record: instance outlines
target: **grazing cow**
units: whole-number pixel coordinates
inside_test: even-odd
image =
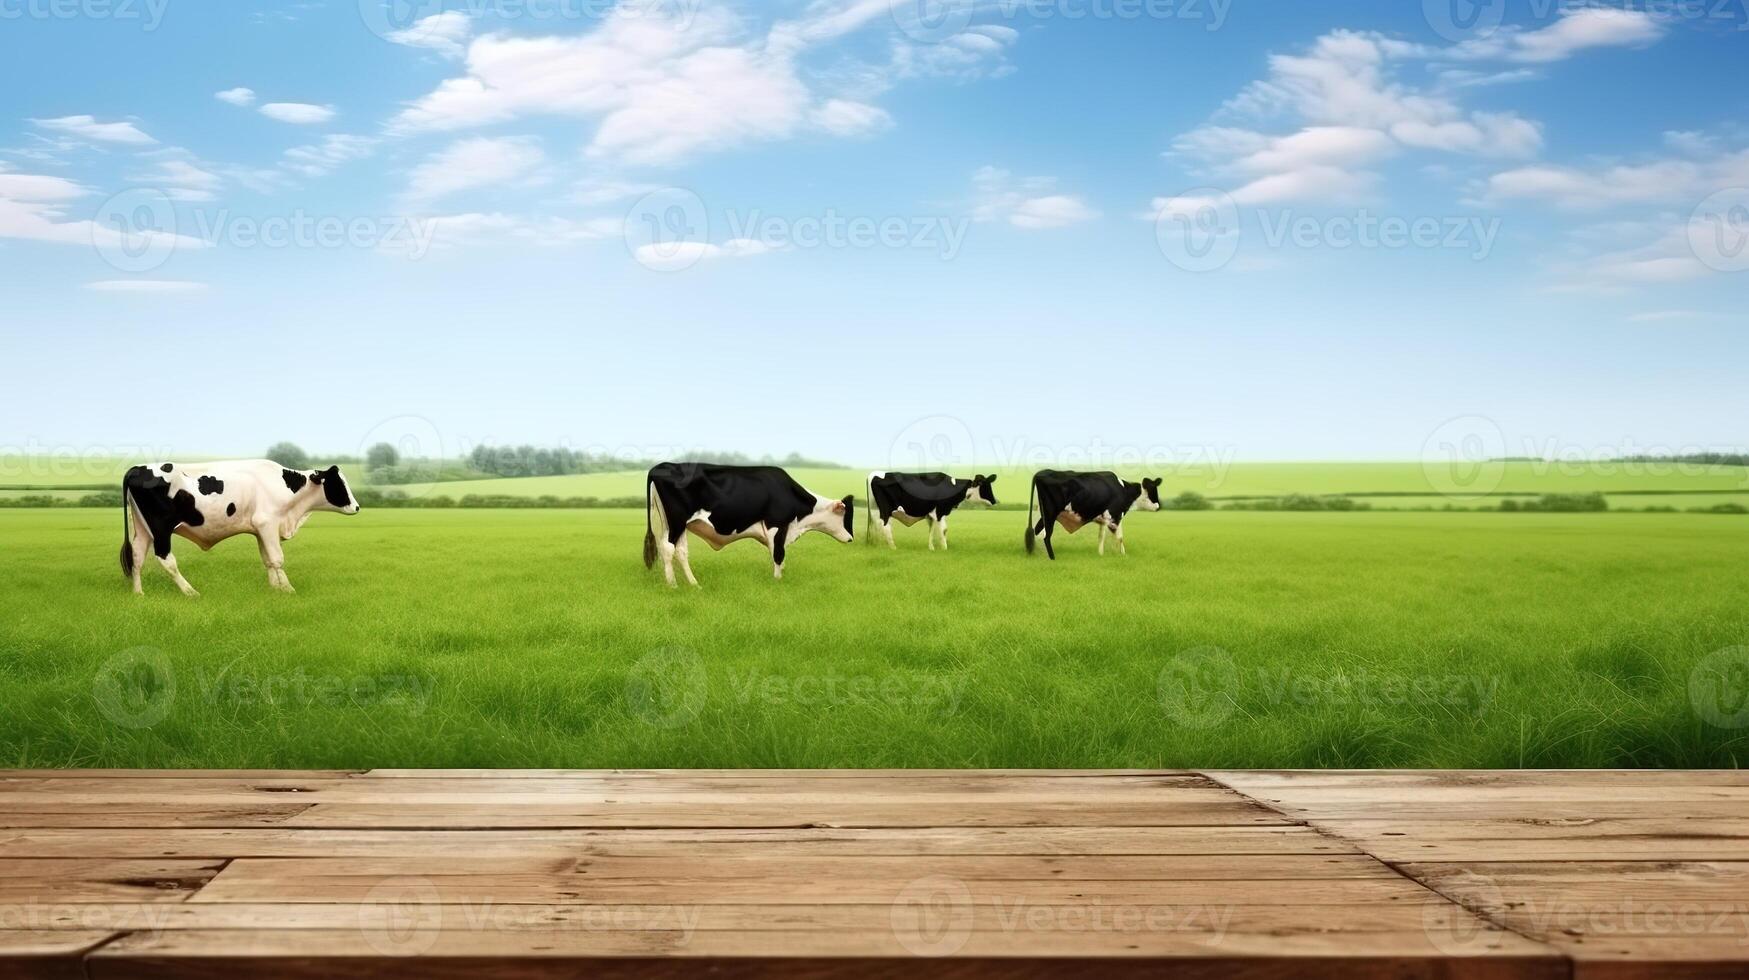
[[[647,473],[647,529],[643,559],[648,569],[660,555],[667,585],[676,586],[673,565],[676,555],[689,584],[699,586],[689,565],[686,532],[690,530],[717,551],[735,540],[752,539],[764,543],[771,551],[775,578],[781,580],[787,547],[806,531],[821,531],[844,543],[853,540],[853,496],[834,501],[808,491],[780,467],[661,462]],[[660,522],[662,534],[658,538],[654,524]]]
[[[337,465],[323,470],[296,470],[265,459],[184,465],[167,462],[131,467],[123,479],[124,539],[119,556],[123,573],[131,578],[134,594],[142,594],[141,567],[149,549],[185,596],[199,595],[179,571],[171,549],[172,535],[180,535],[207,551],[220,541],[239,534],[255,535],[271,587],[288,592],[294,591],[283,569],[282,541],[291,539],[314,511],[333,511],[350,515],[361,510]]]
[[[1139,483],[1124,481],[1111,472],[1077,472],[1048,470],[1038,472],[1033,479],[1025,546],[1028,553],[1033,552],[1036,535],[1043,533],[1047,556],[1054,560],[1052,536],[1057,523],[1072,534],[1090,522],[1100,525],[1099,553],[1103,556],[1107,529],[1114,534],[1120,554],[1126,554],[1121,521],[1133,505],[1152,512],[1160,509],[1158,492],[1162,480],[1146,478]],[[1033,519],[1034,501],[1040,515],[1036,525]]]
[[[972,479],[954,478],[942,473],[872,472],[868,478],[868,496],[871,522],[878,522],[889,547],[896,547],[891,522],[895,518],[908,527],[922,520],[929,520],[928,549],[934,550],[937,531],[940,535],[943,550],[947,548],[947,518],[962,503],[976,503],[991,507],[997,503],[992,486],[997,476],[975,475]],[[874,541],[873,526],[867,540]]]

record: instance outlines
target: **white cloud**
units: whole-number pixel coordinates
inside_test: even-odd
[[[889,64],[856,71],[803,76],[796,63],[808,50],[874,24],[896,33],[888,0],[819,0],[797,19],[777,21],[761,36],[737,13],[721,5],[682,11],[660,2],[622,4],[603,17],[595,28],[581,35],[521,37],[493,33],[476,38],[466,48],[465,71],[412,103],[393,120],[392,129],[407,132],[458,130],[538,115],[588,119],[597,124],[585,152],[593,159],[648,165],[675,164],[697,154],[755,142],[781,140],[811,128],[837,135],[863,135],[890,124],[890,117],[866,99],[896,79],[929,74],[942,65],[914,54],[895,55]],[[1012,40],[1011,28],[976,28],[931,49],[930,59],[948,58],[962,66],[984,63]],[[865,92],[854,98],[842,91],[815,91],[815,85],[853,75]]]
[[[1260,122],[1285,119],[1297,128],[1279,135],[1232,124],[1207,125],[1178,136],[1168,156],[1188,162],[1195,175],[1232,186],[1231,195],[1238,204],[1339,203],[1370,196],[1381,179],[1375,166],[1398,152],[1416,150],[1482,157],[1534,157],[1544,144],[1541,125],[1514,112],[1470,110],[1457,99],[1461,89],[1528,78],[1528,69],[1491,73],[1436,67],[1437,59],[1458,57],[1463,45],[1441,48],[1407,43],[1375,33],[1339,30],[1320,36],[1303,53],[1271,55],[1266,76],[1246,86],[1223,106],[1222,115]],[[1557,50],[1572,52],[1619,36],[1582,17],[1577,23],[1534,39],[1515,33],[1516,48],[1501,41],[1498,56],[1512,50],[1536,50],[1545,61]],[[1435,69],[1438,87],[1411,86],[1401,78],[1405,64]],[[1473,47],[1465,57],[1481,57]]]
[[[190,281],[162,280],[106,280],[87,283],[84,288],[91,291],[117,293],[148,293],[155,294],[200,292],[206,290],[207,284]]]
[[[391,42],[407,46],[427,48],[449,57],[460,58],[465,50],[463,42],[471,35],[473,24],[468,12],[457,10],[439,12],[422,18],[406,29],[389,33],[385,37]]]
[[[48,119],[32,119],[33,123],[42,128],[69,134],[88,140],[133,145],[151,145],[157,141],[129,122],[100,123],[92,115],[73,115]]]
[[[834,135],[849,137],[867,135],[889,128],[892,124],[892,117],[882,108],[865,103],[841,99],[829,99],[811,111],[810,117],[814,125]]]
[[[185,157],[172,156],[159,160],[154,170],[131,178],[135,182],[154,186],[162,190],[173,200],[195,202],[211,201],[216,197],[215,193],[223,184],[223,180],[219,175],[204,169]]]
[[[235,106],[246,107],[252,104],[256,98],[256,94],[252,89],[245,87],[236,87],[215,93],[214,97],[219,100]]]
[[[494,212],[469,212],[412,219],[409,223],[419,225],[429,236],[427,247],[440,250],[474,246],[487,246],[523,243],[546,247],[554,247],[621,237],[623,233],[623,219],[616,217],[577,219],[548,216],[537,218]],[[424,248],[415,240],[395,242],[385,247],[385,251],[423,254]]]
[[[375,149],[378,142],[376,138],[345,134],[330,134],[320,143],[297,146],[285,151],[283,166],[292,171],[307,177],[318,177],[326,175],[348,161],[369,156]]]
[[[662,184],[629,181],[608,177],[594,176],[578,182],[570,195],[569,199],[581,205],[596,206],[641,196],[666,188]]]
[[[258,108],[261,114],[277,121],[301,125],[323,124],[331,120],[337,115],[333,107],[301,103],[280,103],[266,103]]]
[[[413,170],[406,197],[416,201],[429,201],[454,193],[513,181],[525,176],[545,162],[545,155],[536,141],[530,138],[514,137],[510,138],[477,138],[461,140],[434,154]]]
[[[1028,229],[1045,229],[1061,227],[1095,219],[1100,215],[1080,197],[1073,195],[1049,195],[1044,197],[1028,198],[1018,203],[1009,216],[1008,221],[1016,227]]]
[[[674,271],[688,268],[702,260],[713,259],[750,257],[774,251],[773,247],[756,239],[732,239],[720,245],[711,243],[689,241],[645,244],[634,250],[634,257],[641,264],[656,271]]]
[[[66,220],[66,204],[89,193],[85,188],[65,178],[7,172],[0,174],[0,238],[23,239],[103,248],[119,246],[152,248],[161,240],[179,248],[204,248],[208,243],[197,238],[167,233],[137,232],[128,237],[115,229],[91,220]]]
[[[1095,219],[1100,215],[1080,196],[1055,192],[1055,179],[1050,177],[1034,177],[1016,178],[1006,170],[986,165],[973,174],[973,191],[972,218],[979,221],[1005,221],[1014,227],[1031,230],[1058,228]]]
[[[1638,164],[1613,164],[1589,168],[1550,165],[1518,168],[1493,175],[1487,182],[1483,200],[1495,204],[1512,200],[1527,200],[1567,209],[1584,210],[1623,205],[1670,203],[1696,203],[1715,191],[1730,187],[1749,186],[1749,150],[1738,150],[1703,159],[1660,159]]]
[[[1261,136],[1256,149],[1241,156],[1233,162],[1234,168],[1245,173],[1278,174],[1313,167],[1346,167],[1368,164],[1390,155],[1397,149],[1389,136],[1377,130],[1356,127],[1309,127],[1289,136],[1269,138]]]
[[[1714,315],[1703,311],[1680,309],[1678,310],[1667,310],[1649,311],[1632,314],[1626,317],[1629,322],[1648,323],[1695,319],[1708,319]]]
[[[1543,29],[1527,30],[1508,25],[1483,38],[1468,40],[1440,52],[1441,56],[1459,60],[1494,60],[1534,64],[1560,61],[1594,48],[1643,46],[1659,40],[1664,35],[1664,26],[1646,11],[1597,7],[1567,9],[1558,20]]]

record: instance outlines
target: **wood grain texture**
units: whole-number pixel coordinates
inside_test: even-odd
[[[0,771],[0,977],[464,977],[869,976],[937,977],[1169,975],[1200,980],[1318,977],[1518,980],[1749,977],[1749,781],[1741,772],[1370,772],[635,770],[92,771]]]

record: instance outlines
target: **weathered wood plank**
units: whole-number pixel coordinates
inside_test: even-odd
[[[457,904],[705,904],[889,904],[921,889],[932,890],[941,879],[926,874],[902,879],[765,880],[748,878],[642,879],[589,879],[574,875],[304,875],[278,879],[244,871],[230,877],[221,875],[189,900],[193,902],[230,902],[355,903],[410,895],[422,902]],[[978,880],[951,882],[945,886],[971,903],[1110,904],[1295,905],[1388,904],[1425,899],[1425,888],[1400,877],[1386,878],[1130,880]]]
[[[1328,854],[1359,853],[1353,846],[1307,827],[1288,825],[1089,828],[1085,827],[677,830],[370,830],[298,828],[195,829],[183,828],[57,828],[0,830],[0,857],[226,857],[579,856],[583,855],[654,856],[685,854],[792,857],[836,855],[1115,854],[1158,855]]]
[[[1162,769],[767,769],[431,769],[374,768],[363,772],[364,776],[391,778],[508,778],[530,779],[614,776],[665,779],[677,778],[702,779],[726,778],[737,779],[790,779],[799,777],[845,779],[932,778],[964,779],[969,776],[990,777],[1023,777],[1064,776],[1108,779],[1141,776],[1203,776],[1199,771]]]
[[[245,806],[216,806],[205,804],[118,805],[113,803],[44,801],[37,798],[0,805],[0,828],[63,828],[102,827],[142,828],[159,827],[247,827],[277,825],[308,808],[308,804],[298,803]]]
[[[677,957],[754,957],[776,959],[881,957],[917,962],[920,948],[959,956],[1000,958],[1105,956],[1116,957],[1306,957],[1354,960],[1379,957],[1442,958],[1447,952],[1421,929],[1367,933],[1365,952],[1357,951],[1355,935],[1342,933],[1273,935],[1165,931],[1103,932],[1018,929],[1008,932],[957,931],[950,923],[941,934],[927,934],[889,924],[871,931],[600,931],[569,929],[516,932],[411,928],[405,938],[380,935],[366,929],[322,930],[169,930],[156,934],[132,934],[101,948],[90,958],[94,976],[104,976],[103,961],[154,955],[199,958],[215,956],[281,957],[418,955],[421,959],[446,957],[545,958],[657,955]],[[1477,942],[1478,954],[1559,963],[1558,953],[1498,929]]]
[[[0,976],[13,980],[85,980],[83,954],[116,936],[113,932],[97,930],[59,930],[0,928]]]
[[[933,805],[861,803],[703,805],[699,804],[565,805],[541,804],[505,805],[492,800],[469,804],[437,805],[389,805],[365,803],[318,803],[283,822],[287,826],[373,828],[604,828],[909,827],[1112,827],[1258,825],[1288,825],[1291,821],[1265,807],[1237,798],[1182,802],[1177,799],[1097,803],[1054,802],[1036,803],[983,802],[976,804]]]
[[[1436,821],[1375,820],[1313,820],[1313,825],[1340,838],[1350,840],[1382,860],[1394,862],[1466,862],[1474,864],[1527,861],[1690,860],[1721,859],[1749,860],[1749,817],[1736,818],[1658,819],[1613,818],[1586,820],[1458,820]]]
[[[182,901],[215,876],[223,865],[222,860],[124,859],[63,859],[21,858],[0,861],[0,903],[135,901]]]
[[[1248,792],[1301,787],[1338,787],[1375,786],[1389,788],[1420,786],[1476,788],[1557,785],[1573,787],[1625,785],[1648,786],[1749,786],[1749,770],[1678,770],[1612,769],[1604,770],[1209,770],[1204,773],[1216,781]]]
[[[261,775],[247,778],[166,776],[154,779],[107,777],[0,777],[0,802],[19,793],[154,800],[173,795],[203,802],[249,802],[263,793],[316,794],[331,800],[475,799],[482,794],[562,799],[566,797],[691,800],[703,797],[724,801],[811,798],[951,799],[990,796],[1038,799],[1132,798],[1150,793],[1190,794],[1187,798],[1230,795],[1231,791],[1199,775],[1075,776],[992,776],[968,774],[959,776],[862,778],[852,779],[800,776],[784,778],[571,776],[524,779],[513,777],[461,777],[380,778],[365,775],[302,777]]]

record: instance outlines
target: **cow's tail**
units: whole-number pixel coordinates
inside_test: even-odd
[[[1031,482],[1031,491],[1029,495],[1029,506],[1027,524],[1025,534],[1025,549],[1028,554],[1035,552],[1036,530],[1033,516],[1037,490],[1037,476],[1035,475]]]
[[[643,555],[643,560],[647,569],[653,568],[657,557],[657,550],[656,541],[653,529],[653,514],[656,504],[656,499],[653,486],[653,470],[647,474],[646,485],[646,536],[644,540]]]
[[[124,482],[122,490],[122,507],[124,519],[124,536],[120,551],[120,564],[123,576],[131,578],[134,572],[136,557],[134,553],[132,544],[133,530],[133,519],[130,509],[130,492]]]

